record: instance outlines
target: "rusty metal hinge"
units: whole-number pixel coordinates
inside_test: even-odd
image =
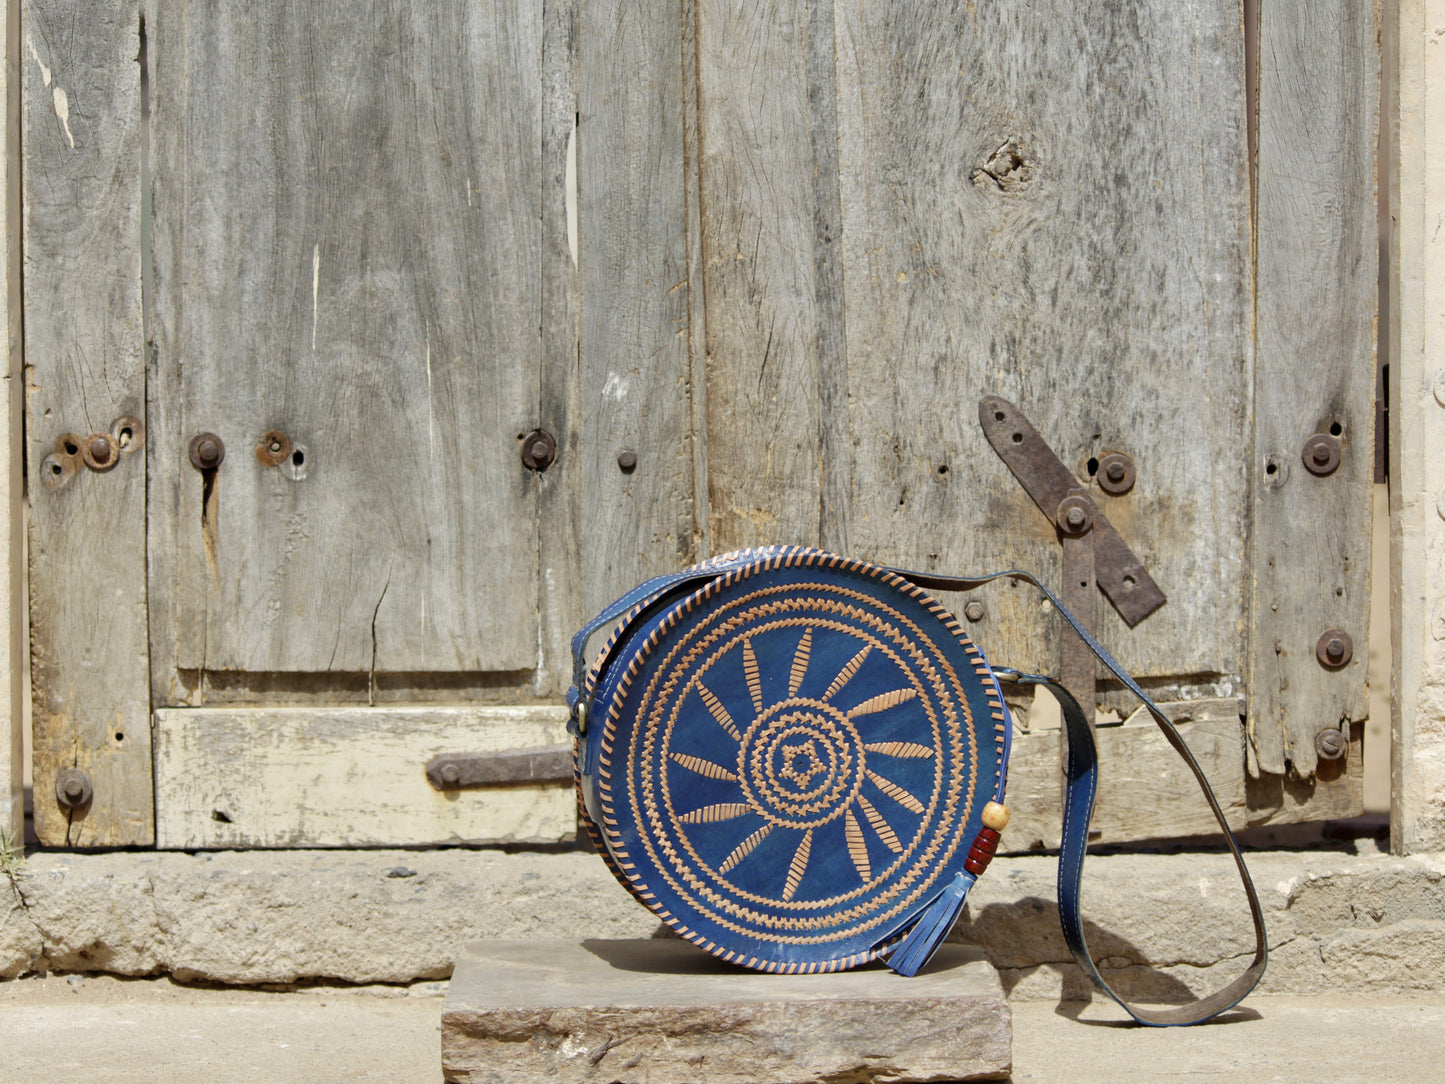
[[[979,402],[979,419],[990,444],[1057,530],[1063,547],[1063,581],[1060,596],[1091,636],[1098,629],[1094,588],[1101,590],[1132,629],[1167,601],[1148,571],[1092,499],[1017,407],[1002,398],[987,395]],[[1076,697],[1092,724],[1096,659],[1079,637],[1065,635],[1062,648],[1060,683]],[[1134,482],[1134,466],[1127,458],[1117,454],[1108,458],[1118,469],[1107,478],[1114,492],[1126,493]]]

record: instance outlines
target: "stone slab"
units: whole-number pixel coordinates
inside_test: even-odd
[[[483,941],[462,947],[441,1017],[443,1078],[459,1084],[512,1084],[622,1081],[626,1084],[856,1084],[1007,1079],[1011,1064],[1011,1016],[995,971],[978,950],[946,945],[924,974],[906,979],[880,966],[840,973],[805,976],[766,975],[728,965],[679,940]]]

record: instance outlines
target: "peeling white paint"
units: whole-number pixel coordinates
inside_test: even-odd
[[[579,239],[577,153],[577,128],[575,124],[569,134],[566,155],[565,179],[566,223],[568,246],[575,269],[579,268]]]
[[[602,389],[602,396],[615,402],[622,402],[627,396],[630,382],[625,375],[614,372],[609,372]]]
[[[426,339],[425,352],[425,360],[427,387],[428,422],[429,430],[429,459],[434,459],[435,430],[434,425],[433,386],[431,356],[429,334]]]
[[[40,69],[44,85],[48,87],[52,84],[52,71],[41,60],[35,47],[32,40],[27,36],[27,45],[33,58]]]
[[[62,124],[71,149],[75,149],[76,144],[69,125],[69,118],[68,97],[63,88],[56,86],[53,92],[53,98],[55,111]]]
[[[60,86],[53,86],[53,104],[56,115],[60,120],[71,149],[75,149],[76,145],[69,123],[69,112],[68,95]],[[26,43],[33,58],[40,70],[43,82],[46,87],[52,87],[53,71],[43,63],[31,39],[27,36]]]
[[[313,322],[312,347],[313,353],[316,348],[318,319],[319,315],[319,267],[320,263],[319,248],[319,242],[313,248]]]

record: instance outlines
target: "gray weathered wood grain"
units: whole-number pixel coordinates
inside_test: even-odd
[[[21,254],[19,121],[21,92],[19,71],[7,67],[0,75],[0,100],[3,104],[5,143],[0,152],[0,299],[0,341],[4,350],[5,393],[0,403],[0,513],[4,520],[4,561],[0,573],[0,611],[6,618],[0,629],[0,702],[9,720],[0,724],[0,829],[13,855],[23,855],[25,842],[24,762],[25,682],[24,678],[27,605],[24,586],[25,545],[24,482],[24,386],[22,337],[23,317]],[[8,17],[0,34],[6,57],[19,53],[18,21]]]
[[[819,445],[818,325],[814,214],[816,203],[812,132],[809,9],[787,0],[747,7],[724,3],[699,3],[697,32],[702,254],[706,322],[703,334],[707,363],[708,512],[711,547],[721,552],[749,545],[819,539],[822,462]]]
[[[157,843],[164,848],[364,846],[428,843],[554,843],[570,841],[576,836],[576,798],[571,782],[437,791],[425,779],[425,765],[434,754],[500,752],[568,744],[565,709],[555,708],[291,708],[161,709],[156,712]]]
[[[1093,495],[1169,596],[1167,606],[1130,631],[1106,603],[1100,607],[1102,638],[1136,674],[1177,690],[1181,677],[1228,696],[1238,692],[1242,673],[1249,341],[1249,232],[1242,32],[1234,3],[864,3],[837,4],[839,164],[847,319],[846,368],[854,478],[845,519],[852,552],[883,561],[960,572],[1022,566],[1057,583],[1061,550],[1054,531],[984,441],[975,414],[979,396],[995,392],[1017,404],[1081,482],[1090,483],[1088,463],[1110,451],[1127,452],[1138,465],[1138,483],[1126,497]],[[972,628],[992,660],[1056,670],[1061,626],[1027,589],[1000,588],[988,596],[988,616]]]
[[[581,211],[580,231],[583,514],[578,528],[586,609],[594,613],[646,577],[687,564],[695,555],[689,295],[687,235],[681,5],[655,0],[612,0],[582,7],[578,164]],[[636,455],[636,467],[624,472],[617,459],[624,450]]]
[[[150,844],[154,833],[147,677],[145,455],[127,452],[113,469],[100,474],[81,467],[56,489],[43,484],[44,461],[63,434],[108,433],[117,417],[145,415],[140,246],[141,226],[139,11],[135,2],[98,6],[69,0],[33,0],[23,8],[24,302],[27,372],[26,398],[30,507],[31,644],[34,697],[34,808],[36,833],[45,845],[102,846]],[[71,814],[58,805],[54,791],[57,770],[71,765],[88,773],[95,794],[89,807]]]
[[[580,277],[572,249],[575,241],[578,24],[581,6],[574,0],[551,0],[543,5],[542,199],[540,416],[543,428],[555,435],[561,450],[556,464],[538,478],[539,660],[532,688],[541,695],[559,696],[572,680],[567,666],[570,637],[591,614],[583,614],[582,555],[577,528],[583,513],[583,457],[580,453],[582,401],[579,354]]]
[[[1373,465],[1376,290],[1375,156],[1379,69],[1377,4],[1341,2],[1269,4],[1260,8],[1257,331],[1252,479],[1255,496],[1253,551],[1251,770],[1308,780],[1316,768],[1315,734],[1366,715],[1365,675],[1370,556],[1370,491]],[[1338,471],[1316,478],[1301,461],[1302,446],[1313,434],[1337,432],[1344,451]],[[1353,661],[1337,671],[1321,666],[1314,651],[1320,634],[1334,626],[1353,637]]]
[[[541,7],[372,2],[212,6],[165,0],[152,13],[156,314],[155,546],[174,549],[174,564],[153,564],[152,587],[166,666],[157,666],[157,700],[172,700],[177,671],[531,671],[538,660],[536,480],[519,462],[519,437],[539,424],[543,26]],[[202,429],[220,434],[228,450],[209,496],[187,457],[187,441]],[[255,451],[269,429],[286,433],[305,462],[265,467]],[[217,520],[209,541],[202,519]]]

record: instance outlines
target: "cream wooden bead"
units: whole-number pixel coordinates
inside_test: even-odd
[[[991,801],[982,808],[981,817],[983,826],[1001,833],[1009,821],[1010,814],[1006,805]]]

